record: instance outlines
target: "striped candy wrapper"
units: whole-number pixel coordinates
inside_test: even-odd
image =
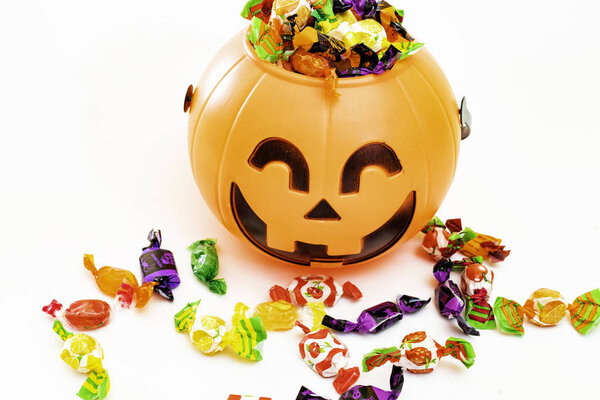
[[[520,336],[524,334],[523,322],[524,320],[524,310],[520,304],[512,300],[507,299],[503,297],[497,297],[494,304],[493,308],[496,320],[497,320],[497,326],[500,331],[507,334]]]
[[[600,289],[596,289],[585,293],[575,299],[568,309],[570,314],[570,319],[572,324],[578,332],[585,335],[595,328],[600,324]]]

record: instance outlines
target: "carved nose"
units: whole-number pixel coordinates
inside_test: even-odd
[[[341,218],[339,215],[325,199],[322,199],[315,207],[303,217],[307,219],[320,220],[340,220]]]

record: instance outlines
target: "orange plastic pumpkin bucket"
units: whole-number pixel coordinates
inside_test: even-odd
[[[423,49],[381,75],[339,79],[338,97],[330,96],[325,80],[294,73],[259,59],[241,30],[217,55],[194,90],[188,92],[189,120],[189,152],[194,178],[208,206],[229,231],[273,257],[298,264],[325,263],[332,266],[343,266],[370,259],[411,238],[434,216],[450,186],[455,172],[461,136],[461,125],[457,103],[443,72],[427,50]]]

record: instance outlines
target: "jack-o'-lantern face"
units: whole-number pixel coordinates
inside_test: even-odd
[[[300,265],[323,264],[330,266],[349,265],[373,258],[418,233],[437,211],[452,181],[457,160],[461,130],[458,105],[442,72],[426,49],[395,65],[393,69],[379,76],[339,79],[337,97],[330,96],[324,79],[297,74],[258,59],[244,32],[240,32],[215,59],[196,88],[187,91],[185,107],[189,112],[189,149],[194,177],[207,205],[228,230],[270,256]]]
[[[365,220],[370,220],[369,209],[365,209],[360,213],[339,211],[333,204],[351,203],[357,196],[369,197],[368,191],[376,189],[378,193],[389,193],[392,186],[398,186],[403,167],[394,150],[384,142],[366,143],[350,154],[343,165],[339,165],[337,179],[333,184],[337,191],[333,196],[319,195],[315,197],[319,200],[304,208],[294,206],[298,197],[311,195],[311,190],[319,191],[319,187],[311,187],[311,168],[302,151],[288,140],[278,137],[270,137],[258,143],[248,158],[248,167],[260,172],[278,166],[288,170],[288,176],[278,180],[270,187],[263,187],[268,195],[281,198],[280,207],[287,216],[288,223],[278,224],[288,231],[297,231],[298,239],[287,243],[281,248],[268,244],[270,226],[265,220],[269,217],[261,217],[246,199],[238,183],[233,181],[231,189],[231,206],[238,226],[251,242],[267,253],[287,261],[307,265],[314,261],[350,264],[368,259],[387,249],[400,239],[410,224],[415,211],[416,191],[409,191],[402,199],[396,198],[385,200],[395,204],[392,212],[374,228],[367,226],[361,230]],[[361,185],[361,177],[366,169],[385,177],[377,188]],[[326,237],[336,237],[345,235],[347,247],[336,251],[327,242]],[[263,174],[257,174],[255,182],[246,184],[259,185]],[[318,239],[319,233],[324,233],[323,239]],[[303,231],[309,234],[302,239]],[[300,200],[298,203],[308,204]]]

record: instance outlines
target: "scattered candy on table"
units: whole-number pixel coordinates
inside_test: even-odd
[[[264,326],[267,331],[284,330],[292,329],[299,317],[299,313],[297,307],[284,300],[278,300],[280,301],[265,302],[258,305],[255,309],[253,316],[259,317],[263,323]]]
[[[450,274],[453,270],[454,264],[450,259],[442,258],[434,265],[433,274],[436,279],[439,283],[435,290],[435,302],[441,315],[449,319],[455,319],[463,332],[469,335],[479,336],[479,332],[464,319],[461,314],[465,307],[465,303],[459,288],[457,284],[450,279]]]
[[[405,368],[410,372],[418,374],[430,373],[437,367],[440,359],[448,355],[462,362],[466,368],[470,368],[474,363],[475,357],[475,353],[471,344],[464,339],[451,337],[446,342],[444,346],[440,345],[424,331],[418,331],[405,336],[402,341],[399,347],[393,347],[378,349],[374,350],[363,357],[363,371],[367,372],[388,362]]]
[[[497,329],[492,306],[488,303],[493,288],[494,272],[489,268],[483,264],[483,257],[477,256],[478,257],[467,258],[458,263],[453,263],[465,268],[461,275],[461,289],[466,298],[465,320],[472,326],[477,329]]]
[[[135,307],[139,308],[143,307],[148,303],[152,296],[156,282],[147,282],[140,286],[134,274],[127,270],[106,266],[99,269],[95,267],[93,255],[84,254],[84,267],[92,273],[100,290],[109,296],[115,297],[121,288],[122,283],[125,283],[133,288],[136,303]]]
[[[259,317],[246,318],[247,306],[242,303],[238,303],[235,308],[230,329],[223,319],[215,316],[202,316],[196,319],[196,313],[200,300],[188,304],[174,316],[175,327],[178,332],[188,332],[193,344],[206,355],[213,355],[229,346],[240,356],[249,360],[256,361],[262,360],[263,345],[267,337],[267,333]]]
[[[215,279],[219,271],[219,261],[216,246],[216,239],[206,239],[197,241],[188,247],[188,249],[191,253],[191,264],[194,275],[201,281],[206,284],[211,292],[222,295],[226,293],[227,289],[226,282],[222,279]]]
[[[579,296],[569,305],[558,291],[543,288],[535,290],[522,307],[514,301],[501,297],[497,298],[494,305],[494,311],[497,317],[499,329],[506,334],[524,335],[523,322],[525,318],[532,323],[544,327],[558,325],[568,314],[574,327],[580,334],[587,334],[600,324],[600,289],[595,289]]]
[[[398,399],[402,389],[404,381],[403,369],[399,366],[394,365],[390,377],[390,389],[392,390],[387,391],[371,385],[367,386],[359,385],[353,387],[349,389],[340,396],[338,400],[394,400]],[[324,397],[318,396],[315,393],[303,386],[302,386],[295,400],[330,400]]]
[[[180,280],[175,263],[174,257],[172,252],[168,250],[160,248],[162,241],[161,231],[152,229],[148,235],[149,246],[144,248],[142,253],[139,258],[144,283],[155,282],[154,291],[165,298],[170,301],[174,300],[172,289],[174,289],[180,284]]]
[[[335,319],[327,315],[323,317],[322,324],[325,326],[340,332],[377,333],[387,328],[401,320],[405,314],[413,313],[419,310],[429,303],[430,299],[423,300],[407,295],[398,295],[395,302],[389,301],[378,304],[363,311],[359,316],[356,323],[347,320]]]
[[[333,307],[342,296],[351,298],[358,301],[362,296],[361,292],[352,282],[347,282],[341,285],[335,281],[332,277],[324,275],[311,275],[293,278],[294,279],[287,289],[275,284],[268,293],[273,301],[282,300],[301,306],[311,303],[322,303],[328,307]]]
[[[87,378],[77,394],[81,398],[85,400],[102,400],[107,396],[110,386],[109,377],[107,371],[102,367],[103,352],[101,346],[94,338],[82,333],[72,333],[66,330],[58,320],[54,321],[53,329],[64,342],[60,356],[63,361],[72,368],[81,373],[89,374]]]
[[[134,291],[133,287],[123,282],[115,298],[115,305],[112,307],[104,301],[95,299],[88,299],[75,301],[69,305],[62,315],[69,325],[76,329],[83,330],[91,330],[99,328],[106,325],[114,313],[123,309],[129,309],[133,301]],[[54,318],[58,318],[56,313],[62,309],[62,304],[53,298],[50,304],[43,307],[42,311]]]
[[[343,343],[327,329],[320,327],[319,317],[314,318],[315,324],[312,331],[302,323],[296,322],[297,326],[301,328],[305,334],[299,344],[299,348],[300,356],[310,368],[324,378],[335,377],[333,385],[337,392],[341,394],[357,381],[360,375],[360,371],[358,367],[347,368],[349,354],[347,346]]]
[[[464,247],[466,243],[475,238],[477,234],[467,227],[463,230],[460,218],[447,220],[445,225],[438,217],[434,217],[425,227],[422,231],[425,235],[423,239],[422,245],[425,251],[432,257],[437,260],[445,258],[449,258]]]

